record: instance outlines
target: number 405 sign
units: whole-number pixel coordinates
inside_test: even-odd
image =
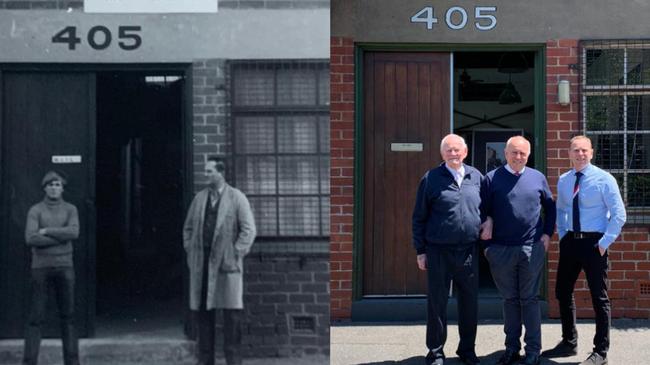
[[[118,40],[117,44],[122,50],[131,51],[140,47],[142,43],[142,38],[140,34],[141,30],[141,26],[118,26],[116,34]],[[101,25],[95,25],[88,30],[86,39],[88,44],[92,49],[101,51],[106,49],[111,46],[114,35],[108,27]],[[51,42],[66,44],[69,50],[75,50],[77,45],[82,43],[82,38],[77,36],[77,26],[68,26],[58,32],[52,37]]]
[[[497,24],[496,13],[497,9],[496,6],[476,6],[474,9],[474,25],[478,30],[485,31],[492,30]],[[452,6],[445,13],[445,23],[447,27],[453,30],[459,30],[464,29],[467,25],[469,16],[465,8],[458,6]],[[410,20],[413,23],[425,23],[429,30],[433,29],[433,25],[438,23],[438,20],[435,16],[435,12],[433,7],[429,6],[422,9],[413,15]]]

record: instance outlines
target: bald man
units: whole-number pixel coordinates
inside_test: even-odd
[[[462,363],[470,365],[481,363],[475,352],[475,342],[477,326],[478,261],[477,246],[481,221],[479,208],[480,204],[480,191],[482,176],[478,170],[463,163],[468,151],[465,141],[458,135],[451,134],[444,137],[441,143],[441,153],[444,163],[426,173],[420,181],[412,220],[413,244],[416,250],[418,269],[427,271],[428,292],[427,297],[427,321],[426,344],[429,350],[425,359],[426,364],[443,365],[445,360],[443,349],[447,335],[447,322],[446,313],[450,282],[452,278],[458,293],[458,320],[460,340],[456,353]]]
[[[505,152],[507,164],[487,173],[482,186],[482,213],[490,217],[480,238],[485,239],[485,255],[496,285],[503,299],[505,343],[506,349],[496,364],[502,365],[520,364],[535,365],[540,364],[541,336],[541,315],[538,299],[539,284],[546,251],[555,226],[556,216],[555,204],[546,178],[541,172],[526,166],[530,152],[530,144],[523,136],[514,136],[507,141]],[[520,356],[522,324],[525,328],[525,358]]]

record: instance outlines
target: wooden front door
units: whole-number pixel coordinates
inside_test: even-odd
[[[30,270],[31,252],[26,246],[24,236],[26,217],[29,207],[44,198],[44,192],[40,185],[44,173],[52,169],[60,170],[69,177],[63,198],[77,207],[80,220],[80,237],[74,243],[74,261],[76,277],[76,320],[79,336],[91,335],[94,309],[94,177],[95,95],[94,74],[84,73],[5,72],[0,74],[2,109],[0,116],[2,171],[1,221],[0,270],[0,337],[7,338],[21,337],[30,306]],[[48,321],[43,333],[47,336],[60,336],[55,299],[51,294],[48,298]],[[79,162],[67,163],[53,163],[53,156],[69,156],[62,158]]]
[[[439,146],[441,138],[450,131],[450,55],[446,53],[366,53],[364,57],[364,116],[363,139],[364,150],[363,239],[363,296],[413,295],[426,293],[426,275],[417,268],[415,249],[411,241],[411,217],[419,181],[426,171],[438,165],[441,161]],[[421,149],[421,151],[403,151]]]

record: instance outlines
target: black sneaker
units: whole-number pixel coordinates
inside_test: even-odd
[[[577,345],[574,345],[563,340],[557,344],[554,348],[547,350],[541,353],[541,356],[548,358],[568,357],[577,355]]]
[[[579,365],[607,365],[608,363],[607,359],[598,353],[596,352],[592,352],[588,358]]]
[[[521,357],[518,351],[510,350],[511,349],[506,349],[506,350],[499,359],[496,364],[497,365],[509,365],[516,364],[521,358]]]
[[[464,353],[456,352],[459,358],[459,360],[462,364],[469,365],[476,365],[480,364],[480,359],[479,359],[474,351]]]
[[[526,354],[526,355],[519,363],[519,365],[539,365],[540,363],[540,356],[537,354]]]
[[[425,358],[425,364],[428,365],[444,365],[445,355],[441,352],[437,352],[429,351]]]

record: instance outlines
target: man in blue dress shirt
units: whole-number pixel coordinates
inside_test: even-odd
[[[593,352],[581,365],[598,365],[607,364],[607,354],[609,346],[610,318],[610,303],[607,292],[608,247],[616,240],[626,220],[626,212],[617,182],[611,174],[589,163],[593,156],[592,141],[588,137],[580,135],[572,138],[570,142],[569,156],[574,168],[560,176],[557,188],[557,226],[560,239],[560,253],[556,284],[556,297],[559,303],[562,326],[562,341],[555,347],[542,353],[547,357],[563,357],[577,354],[576,308],[573,293],[575,283],[581,270],[585,271],[595,313],[596,329]]]

